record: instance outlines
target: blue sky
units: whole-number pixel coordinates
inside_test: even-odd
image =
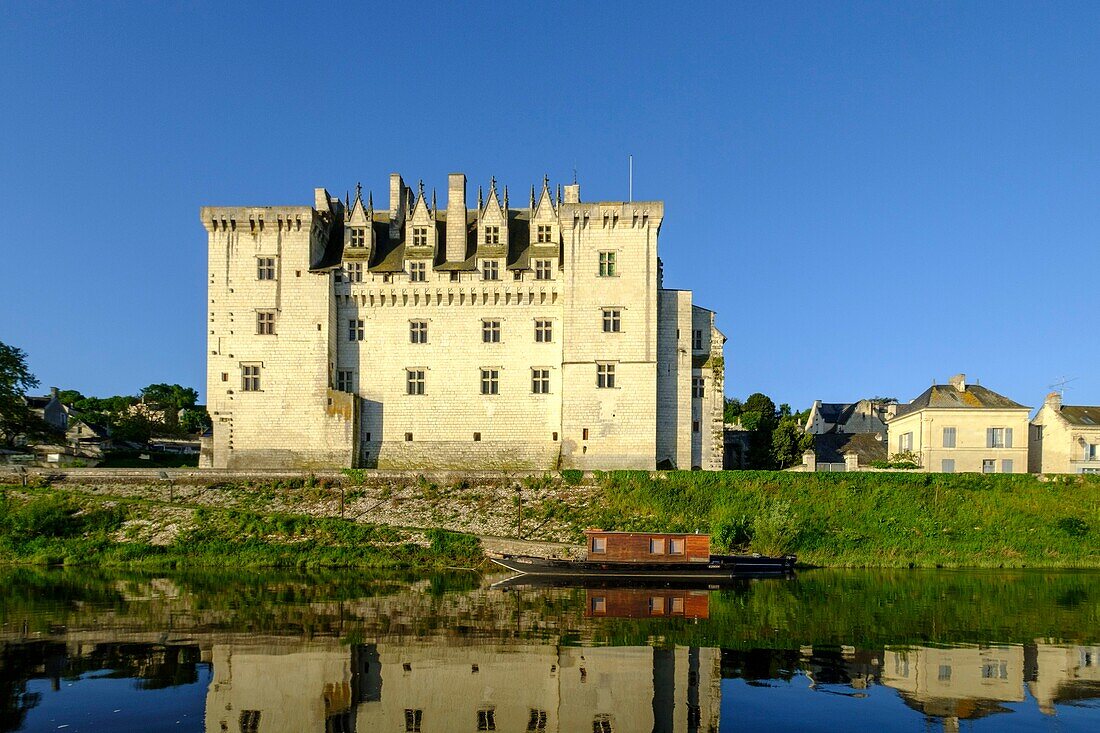
[[[544,173],[561,183],[578,171],[583,199],[626,198],[628,154],[635,158],[635,198],[666,201],[661,250],[668,286],[695,290],[695,302],[716,310],[727,341],[727,394],[761,391],[795,406],[887,394],[906,400],[960,370],[1027,405],[1038,405],[1056,377],[1075,377],[1066,402],[1100,404],[1100,320],[1095,287],[1100,262],[1100,3],[931,2],[521,5],[406,3],[390,8],[360,4],[51,3],[5,3],[0,18],[0,214],[3,218],[0,340],[23,347],[42,382],[95,394],[130,393],[153,381],[204,386],[205,235],[197,217],[200,205],[310,204],[315,185],[341,195],[360,181],[383,198],[391,170],[444,190],[447,172],[465,171],[474,189],[494,174],[519,202]]]

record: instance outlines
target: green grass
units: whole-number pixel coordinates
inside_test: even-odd
[[[652,475],[645,472],[614,472],[598,476],[601,493],[576,524],[577,530],[586,524],[612,529],[710,532],[717,550],[749,550],[772,554],[795,552],[804,563],[829,566],[900,567],[1100,567],[1100,477],[1076,476],[1042,482],[1035,476],[852,473],[714,472],[672,472]]]

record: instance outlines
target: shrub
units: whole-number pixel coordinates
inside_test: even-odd
[[[580,484],[583,478],[583,471],[574,469],[566,469],[561,471],[561,476],[564,483],[568,485],[573,486]]]
[[[770,502],[754,517],[752,523],[752,546],[754,551],[766,554],[784,554],[797,543],[798,536],[797,525],[797,516],[792,511],[791,502],[784,500]]]
[[[1058,529],[1073,537],[1082,537],[1089,533],[1089,524],[1083,520],[1076,517],[1065,517],[1057,521],[1055,525]]]

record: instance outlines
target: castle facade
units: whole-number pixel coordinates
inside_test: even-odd
[[[209,237],[207,404],[215,427],[203,447],[202,465],[220,468],[307,468],[339,467],[496,469],[722,468],[723,342],[712,311],[693,305],[691,291],[664,289],[657,244],[665,210],[661,201],[582,202],[578,185],[532,187],[528,208],[514,208],[493,181],[474,209],[468,209],[465,175],[449,175],[445,208],[392,174],[387,210],[375,210],[372,196],[338,199],[317,188],[313,206],[202,207],[201,219]]]

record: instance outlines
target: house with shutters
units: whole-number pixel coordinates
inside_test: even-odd
[[[1048,395],[1044,404],[1030,424],[1029,449],[1029,471],[1036,473],[1100,473],[1100,406],[1083,406],[1063,405],[1061,395],[1055,392]]]
[[[1030,408],[978,384],[968,384],[965,375],[959,373],[945,385],[933,385],[909,403],[898,406],[895,414],[887,419],[889,455],[909,453],[916,455],[924,472],[939,472],[1026,473],[1028,469],[1028,444]]]

